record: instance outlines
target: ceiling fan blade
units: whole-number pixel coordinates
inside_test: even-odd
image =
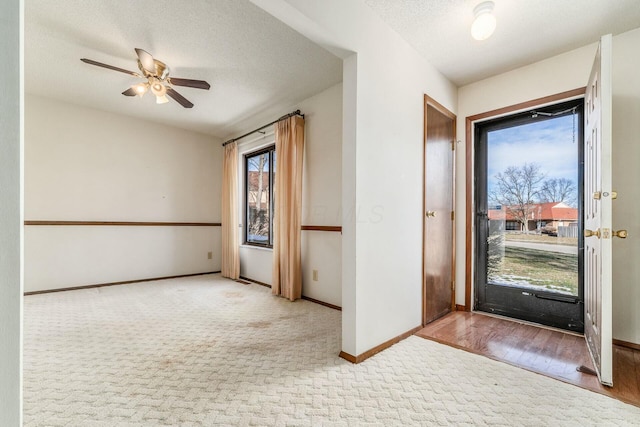
[[[152,75],[156,75],[156,69],[154,59],[152,55],[144,50],[143,49],[135,48],[136,53],[140,62],[145,70]]]
[[[128,89],[121,93],[126,96],[134,96],[138,95],[138,94],[133,87],[131,87]]]
[[[191,108],[195,105],[189,101],[176,91],[175,90],[171,88],[167,88],[167,90],[166,94],[182,105],[185,108]]]
[[[85,58],[81,58],[81,61],[91,65],[93,65],[113,70],[132,75],[138,77],[142,77],[141,75],[135,72],[127,70],[117,67],[102,63],[92,60]]]
[[[168,80],[170,84],[180,86],[196,88],[208,90],[211,88],[208,82],[201,80],[196,80],[171,77],[169,77]]]

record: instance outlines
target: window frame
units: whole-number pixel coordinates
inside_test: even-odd
[[[243,245],[265,248],[273,248],[273,237],[274,191],[274,176],[275,172],[274,168],[275,148],[275,144],[271,144],[256,150],[252,151],[243,154],[244,179],[243,216]],[[268,158],[269,178],[268,182],[269,188],[269,225],[268,238],[265,244],[248,240],[249,220],[249,159],[266,153],[269,154]]]

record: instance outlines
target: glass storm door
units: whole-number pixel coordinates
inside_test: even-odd
[[[475,184],[476,238],[475,309],[574,331],[582,332],[584,327],[582,272],[582,181],[583,169],[581,159],[583,151],[582,135],[583,99],[577,99],[475,124]]]

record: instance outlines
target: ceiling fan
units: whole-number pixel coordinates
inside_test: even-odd
[[[156,97],[156,103],[161,104],[169,102],[167,95],[179,103],[185,108],[192,108],[194,104],[189,101],[174,89],[172,86],[179,86],[210,90],[210,85],[206,81],[169,77],[170,69],[166,64],[156,59],[149,53],[142,49],[134,48],[138,57],[137,64],[142,74],[81,57],[81,61],[93,65],[132,75],[133,76],[146,79],[146,81],[136,84],[121,93],[126,96],[143,96],[149,89]]]

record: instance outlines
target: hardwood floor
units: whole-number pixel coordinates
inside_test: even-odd
[[[620,346],[614,345],[614,364],[613,387],[602,386],[596,376],[582,373],[575,369],[582,365],[594,369],[583,336],[483,314],[457,311],[431,323],[416,333],[418,336],[482,355],[551,377],[640,406],[640,351]]]

